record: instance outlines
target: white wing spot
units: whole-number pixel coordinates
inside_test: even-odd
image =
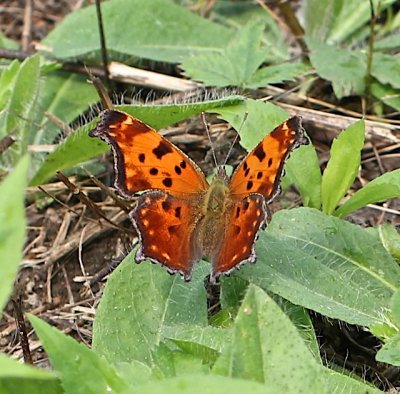
[[[154,244],[150,246],[150,250],[155,251],[159,250],[158,249],[157,245]]]
[[[168,261],[170,261],[170,255],[168,253],[164,252],[163,251],[162,256]]]

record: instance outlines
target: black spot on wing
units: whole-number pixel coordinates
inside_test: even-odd
[[[145,161],[145,155],[144,153],[140,153],[138,156],[138,158],[140,162],[140,163],[144,163]]]
[[[261,162],[265,159],[266,155],[266,154],[264,150],[262,145],[260,144],[255,148],[254,153],[254,154],[259,160]]]
[[[158,173],[158,169],[153,167],[153,168],[150,169],[149,172],[151,175],[157,175]]]
[[[273,159],[271,158],[269,158],[268,161],[267,165],[269,166],[267,167],[271,167],[272,163],[273,163]]]
[[[182,171],[181,167],[179,166],[175,166],[174,171],[175,169],[175,173],[178,175],[181,175]]]
[[[153,149],[153,153],[155,154],[158,159],[162,159],[163,156],[173,151],[169,144],[162,140],[157,147]]]
[[[171,187],[173,182],[172,183],[172,179],[170,178],[164,178],[162,182],[165,185],[163,186],[170,187]]]
[[[181,207],[177,207],[176,209],[175,207],[175,217],[179,219],[181,216]]]
[[[253,182],[252,181],[248,181],[247,184],[246,188],[248,191],[252,189],[253,187]]]
[[[165,211],[169,210],[169,209],[171,205],[171,203],[167,200],[166,200],[162,202],[162,207]]]
[[[180,167],[183,169],[185,169],[187,166],[186,162],[183,160],[182,160],[180,164]]]

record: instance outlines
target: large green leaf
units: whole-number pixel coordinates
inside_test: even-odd
[[[323,174],[321,188],[321,192],[323,211],[328,214],[331,214],[352,185],[358,173],[361,161],[361,150],[364,143],[365,125],[363,119],[350,126],[344,131],[333,141],[330,152],[330,159]]]
[[[341,206],[335,211],[335,216],[343,217],[360,208],[372,203],[384,201],[388,199],[400,197],[400,169],[398,169],[384,174],[373,180],[356,192]]]
[[[5,111],[0,114],[0,138],[12,132],[16,141],[2,156],[3,166],[10,168],[14,167],[21,157],[27,150],[32,123],[34,105],[39,91],[40,77],[40,57],[37,55],[25,60],[20,66],[16,74],[8,88],[9,94],[6,95],[8,100],[4,107]]]
[[[288,118],[287,113],[279,107],[270,103],[251,99],[247,99],[244,101],[228,107],[222,107],[212,112],[217,112],[221,118],[230,123],[236,130],[240,131],[240,144],[248,151],[252,150],[271,130]]]
[[[25,236],[25,232],[26,222],[25,217],[24,194],[27,181],[27,174],[29,163],[28,157],[24,156],[20,161],[11,174],[6,177],[0,185],[0,263],[0,311],[2,310],[10,295],[22,257],[22,252]]]
[[[393,88],[387,84],[382,84],[376,81],[373,81],[370,87],[372,95],[380,100],[385,104],[392,107],[398,111],[400,111],[400,97],[399,90]]]
[[[310,60],[317,73],[320,77],[332,82],[332,84],[336,97],[340,98],[354,94],[362,95],[365,88],[366,58],[362,53],[326,44],[315,39],[308,37],[307,44],[310,50]]]
[[[169,276],[162,267],[145,262],[139,265],[134,264],[134,251],[125,259],[109,278],[101,302],[97,311],[93,332],[93,347],[96,352],[104,356],[112,362],[139,360],[151,365],[152,361],[152,352],[160,343],[164,339],[163,334],[164,327],[169,325],[188,324],[203,326],[207,325],[207,313],[206,298],[203,280],[205,275],[204,266],[197,266],[195,272],[193,280],[186,284],[179,275]]]
[[[320,209],[321,205],[321,174],[318,157],[314,147],[311,143],[308,145],[302,146],[292,152],[290,158],[286,164],[286,170],[291,182],[295,184],[299,191],[302,199],[303,205],[312,208]]]
[[[96,394],[102,393],[106,394],[111,392],[118,393],[122,392],[128,385],[117,373],[116,371],[104,358],[100,357],[83,344],[76,341],[37,317],[29,314],[29,319],[41,341],[49,357],[53,367],[57,371],[64,389],[66,393],[71,394]]]
[[[218,53],[208,52],[194,56],[185,58],[181,66],[185,70],[185,74],[195,80],[200,81],[207,85],[222,87],[227,86],[238,86],[244,88],[249,83],[259,67],[265,60],[265,53],[261,48],[261,35],[265,24],[261,20],[250,22],[240,30],[232,41],[227,45],[225,49]]]
[[[400,366],[400,332],[398,331],[393,337],[388,340],[385,344],[378,352],[376,356],[376,360],[398,366]],[[400,290],[393,295],[391,302],[391,310],[394,322],[399,330],[400,326]]]
[[[92,84],[88,83],[87,77],[78,74],[74,74],[61,71],[56,71],[49,74],[46,74],[42,81],[40,96],[39,101],[40,110],[37,115],[36,122],[40,124],[40,130],[35,134],[31,140],[31,144],[47,144],[54,143],[55,137],[60,133],[59,128],[46,117],[42,116],[44,111],[56,117],[68,125],[80,115],[89,109],[91,105],[95,104],[99,99],[96,91]]]
[[[89,131],[96,127],[94,120],[67,137],[65,141],[53,152],[48,156],[31,181],[29,185],[38,185],[45,182],[54,175],[56,171],[66,169],[90,159],[109,150],[108,145],[99,139],[89,137]],[[214,100],[196,103],[150,106],[139,105],[133,106],[116,106],[116,108],[127,112],[140,119],[146,123],[157,129],[165,127],[202,112],[221,107],[234,105],[244,100],[239,96],[230,96],[218,100]]]
[[[354,0],[350,1],[336,0],[308,0],[306,4],[306,30],[307,34],[320,40],[330,43],[339,43],[347,39],[352,35],[370,19],[371,15],[370,2],[363,0]],[[382,11],[395,2],[395,0],[372,0],[374,8],[376,14]]]
[[[301,208],[290,210],[283,210],[275,214],[266,232],[262,233],[256,247],[258,262],[254,265],[245,265],[237,275],[265,289],[275,292],[293,303],[316,311],[326,316],[365,326],[386,323],[385,312],[388,308],[392,295],[400,286],[400,268],[382,245],[378,235],[337,218],[325,215],[314,209]]]
[[[300,75],[304,73],[310,69],[310,67],[302,63],[290,62],[292,63],[284,63],[265,67],[258,69],[246,84],[246,87],[255,89],[261,87],[263,87],[269,84],[280,83],[287,81],[293,80]]]
[[[224,26],[213,23],[190,12],[168,0],[114,0],[102,3],[102,10],[107,47],[112,58],[123,55],[169,62],[178,62],[184,56],[211,50],[219,50],[226,45],[233,32]],[[80,58],[93,55],[99,58],[100,43],[95,9],[94,5],[70,14],[46,37],[43,44],[51,48],[51,55],[59,59],[74,58]]]
[[[266,393],[299,393],[299,386],[304,393],[324,393],[320,378],[319,366],[305,344],[294,326],[289,319],[263,290],[252,285],[248,290],[235,321],[233,340],[231,345],[225,348],[213,369],[214,373],[227,376],[257,381],[266,384]]]
[[[400,89],[400,56],[381,54],[383,53],[375,53],[373,56],[373,60],[371,74],[378,80],[383,84],[388,84],[395,88]]]
[[[140,386],[139,390],[140,394],[163,394],[167,393],[192,394],[219,394],[222,392],[227,392],[231,394],[241,394],[245,393],[258,394],[276,394],[276,392],[270,391],[268,389],[265,385],[259,383],[241,379],[232,379],[222,376],[199,374],[193,374],[155,381]],[[132,394],[132,390],[127,390],[121,394]]]
[[[59,381],[54,373],[49,371],[45,371],[42,369],[32,367],[28,365],[21,364],[17,361],[7,357],[0,353],[0,394],[40,394],[44,393],[49,394],[60,394],[64,392],[60,386]]]

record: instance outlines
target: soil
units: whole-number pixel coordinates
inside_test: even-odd
[[[61,182],[55,182],[44,187],[49,194],[57,197],[58,202],[41,199],[27,206],[28,234],[24,260],[16,283],[13,300],[21,299],[21,310],[37,315],[59,329],[90,346],[94,314],[109,272],[131,249],[137,240],[126,214],[130,206],[125,202],[113,199],[110,192],[103,192],[88,176],[69,178],[73,183],[101,207],[119,228],[114,225],[98,226],[98,213],[83,202]],[[375,354],[382,344],[364,328],[327,318],[310,311],[317,334],[322,356],[327,365],[336,365],[350,370],[384,390],[392,391],[400,387],[400,369],[375,361]],[[397,168],[398,160],[398,147],[378,139],[365,145],[362,172],[355,185],[355,189],[382,173]],[[31,42],[39,41],[66,15],[84,3],[79,0],[44,0],[34,2]],[[213,166],[209,153],[210,147],[207,139],[204,135],[204,126],[200,118],[194,118],[173,128],[175,136],[186,134],[193,136],[192,143],[181,143],[180,147],[200,164],[207,174]],[[353,222],[366,227],[383,223],[400,224],[400,200],[393,200],[380,206],[364,208],[348,218]],[[15,304],[9,302],[0,321],[0,351],[16,359],[22,359],[23,355],[15,317]],[[27,1],[5,0],[0,6],[0,28],[7,37],[21,42],[24,20],[24,8]],[[322,131],[306,125],[306,129],[311,131],[311,137],[318,151],[322,169],[326,162],[333,136],[324,135]],[[35,364],[43,366],[48,364],[47,358],[31,328],[27,325],[30,350]],[[278,201],[272,204],[272,211],[298,204],[299,198],[295,190],[288,190]],[[233,139],[235,131],[211,117],[211,134],[224,133],[224,138]],[[106,161],[104,176],[99,179],[110,186],[110,160]],[[233,151],[230,162],[236,164],[244,151],[238,148]],[[217,153],[224,157],[227,147]],[[210,311],[215,309],[215,299],[210,306]],[[346,106],[353,103],[338,103]]]

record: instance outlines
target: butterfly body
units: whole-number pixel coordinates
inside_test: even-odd
[[[119,111],[107,110],[102,113],[101,120],[91,136],[99,137],[111,145],[113,149],[116,175],[115,186],[124,197],[131,198],[137,191],[145,191],[138,199],[136,208],[129,214],[140,238],[140,246],[136,255],[137,262],[147,259],[165,266],[170,273],[179,272],[186,280],[190,280],[193,265],[204,256],[208,256],[213,267],[212,280],[223,274],[228,274],[246,261],[255,262],[256,258],[254,246],[258,231],[265,225],[268,215],[267,203],[273,199],[278,192],[284,163],[291,150],[306,142],[299,118],[293,117],[276,128],[243,160],[229,180],[222,166],[210,184],[195,163],[175,146],[149,126],[127,114]]]

